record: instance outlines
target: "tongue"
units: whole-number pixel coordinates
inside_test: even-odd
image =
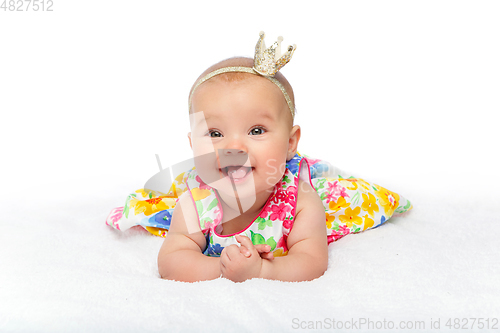
[[[246,167],[240,167],[230,166],[232,167],[227,167],[228,173],[232,178],[238,178],[236,179],[243,178],[244,178],[248,172],[248,168]]]

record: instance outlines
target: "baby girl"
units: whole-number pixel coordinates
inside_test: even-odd
[[[301,134],[300,127],[294,124],[294,97],[292,87],[280,72],[273,74],[274,81],[257,72],[257,62],[249,58],[232,58],[217,63],[201,74],[191,91],[190,98],[191,131],[188,135],[190,144],[193,151],[196,169],[190,175],[193,184],[180,198],[175,208],[168,234],[158,256],[159,271],[162,278],[186,281],[194,281],[214,279],[221,276],[237,282],[256,277],[286,281],[301,281],[314,279],[322,275],[327,267],[327,235],[325,225],[325,211],[320,198],[309,182],[299,179],[299,170],[290,171],[286,163],[297,156],[297,148]],[[193,195],[201,191],[217,200],[213,207],[219,210],[213,219],[203,220]],[[269,244],[254,244],[252,240],[259,239],[275,241],[283,251],[271,253]],[[208,256],[203,254],[208,245],[210,254],[214,255],[220,248],[220,256]],[[291,56],[295,48],[291,48],[282,58]],[[287,254],[275,258],[275,254]],[[208,225],[215,220],[217,225]]]
[[[153,234],[166,238],[158,254],[158,267],[161,278],[184,281],[201,281],[222,277],[238,282],[253,278],[274,279],[284,281],[305,281],[320,277],[326,271],[328,258],[327,245],[349,234],[377,227],[394,215],[412,209],[411,203],[403,197],[382,187],[354,177],[345,177],[329,164],[298,154],[297,148],[301,135],[301,128],[294,124],[295,109],[293,88],[279,70],[289,62],[295,50],[291,45],[281,57],[280,46],[281,38],[267,50],[264,45],[262,31],[255,50],[255,58],[232,58],[219,62],[202,73],[191,89],[189,100],[189,111],[191,130],[188,136],[194,157],[194,168],[177,176],[167,194],[160,191],[141,189],[129,195],[124,207],[114,208],[105,223],[122,231],[139,224]]]

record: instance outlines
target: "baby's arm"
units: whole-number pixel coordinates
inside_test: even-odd
[[[271,279],[285,281],[301,281],[312,280],[323,275],[327,268],[328,262],[328,254],[327,239],[324,207],[317,193],[309,183],[299,181],[299,186],[295,219],[293,226],[287,240],[287,245],[289,249],[287,256],[279,257],[272,261],[266,260],[262,260],[262,266],[259,277],[267,279]]]
[[[174,210],[169,231],[165,240],[158,254],[158,267],[160,276],[164,279],[191,282],[216,279],[221,276],[220,267],[220,259],[217,257],[211,257],[205,256],[202,252],[206,245],[206,240],[200,228],[196,212],[188,192],[181,196]]]

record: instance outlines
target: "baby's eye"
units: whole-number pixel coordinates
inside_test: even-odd
[[[221,137],[222,137],[222,134],[218,131],[213,130],[209,132],[210,137],[214,138]]]
[[[260,135],[264,134],[265,130],[263,128],[257,127],[251,130],[249,134],[252,135]]]

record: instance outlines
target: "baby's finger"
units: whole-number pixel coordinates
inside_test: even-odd
[[[254,245],[255,249],[262,255],[262,254],[270,251],[271,249],[271,247],[269,245],[265,244],[258,244]]]
[[[274,256],[272,252],[267,252],[263,253],[260,253],[260,255],[262,259],[273,260],[274,258]]]
[[[233,244],[224,248],[225,256],[229,262],[230,261],[236,256],[236,255],[240,253],[240,248],[239,250],[238,246]]]
[[[222,262],[221,261],[220,269],[220,273],[221,273],[220,277],[225,277],[226,269],[226,268]]]
[[[269,251],[271,251],[271,247],[269,245],[265,244],[257,244],[256,246],[255,244],[255,249],[259,252],[260,256],[262,259],[273,260],[274,258],[274,256],[272,252]]]
[[[240,247],[240,253],[244,255],[246,257],[250,257],[251,255],[250,251],[244,246],[242,244]]]
[[[240,235],[236,235],[235,238],[241,245],[246,247],[251,253],[255,248],[251,240],[246,236]]]
[[[224,248],[222,252],[221,251],[220,260],[220,265],[221,269],[223,266],[225,269],[225,262],[228,260],[227,253]]]
[[[221,271],[226,269],[225,264],[223,260],[220,260],[220,267]]]

